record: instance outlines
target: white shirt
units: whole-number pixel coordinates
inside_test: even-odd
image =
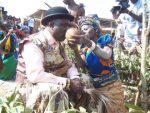
[[[141,23],[131,17],[130,15],[126,14],[121,14],[119,18],[120,18],[125,27],[125,35],[129,36],[130,35],[137,35],[137,31],[139,27],[140,25],[141,27]],[[139,0],[134,4],[133,5],[130,1],[130,7],[128,8],[129,10],[130,11],[135,14],[138,15],[140,15],[142,12],[142,4],[141,0]]]
[[[30,27],[34,27],[34,19],[32,18],[31,17],[28,21],[28,26]]]
[[[118,29],[117,31],[121,30],[120,31],[121,34],[119,35],[123,35],[124,33],[125,42],[125,46],[129,46],[130,47],[135,44],[139,41],[137,35],[138,28],[143,24],[139,22],[130,16],[131,15],[126,14],[122,14],[119,16],[119,20],[120,19],[122,23],[121,28],[119,25],[117,29]],[[142,11],[142,4],[141,0],[139,0],[134,4],[133,5],[130,1],[130,7],[128,8],[129,10],[130,11],[135,14],[137,15],[141,15]]]

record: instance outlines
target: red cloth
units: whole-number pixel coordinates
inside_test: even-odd
[[[16,35],[17,35],[19,39],[23,39],[23,38],[25,35],[26,34],[22,31],[18,29],[16,31]]]

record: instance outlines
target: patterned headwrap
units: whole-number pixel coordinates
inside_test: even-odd
[[[100,21],[97,15],[87,15],[89,16],[80,17],[80,19],[78,21],[79,28],[80,28],[84,25],[88,25],[92,26],[95,31],[99,34],[100,32]]]

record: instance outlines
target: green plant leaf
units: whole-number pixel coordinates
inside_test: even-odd
[[[32,111],[32,109],[25,107],[25,111],[24,109],[25,113],[31,113]]]
[[[144,111],[138,110],[133,110],[129,112],[127,113],[146,113]]]
[[[125,103],[125,106],[129,108],[129,109],[132,108],[134,110],[139,110],[143,111],[143,109],[141,107],[137,106],[134,105],[129,103]]]
[[[0,105],[0,113],[2,113],[2,107]]]
[[[65,111],[61,112],[62,113],[75,113],[79,110],[77,110],[73,108],[71,109],[69,109]]]
[[[12,108],[11,107],[10,112],[13,113],[23,113],[24,111],[24,106],[17,106]]]

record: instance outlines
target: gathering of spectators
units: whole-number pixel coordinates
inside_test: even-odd
[[[34,32],[35,22],[34,18],[29,17],[22,22],[21,19],[7,14],[2,7],[2,16],[0,22],[0,83],[3,82],[9,84],[9,86],[13,85],[8,82],[13,80],[14,86],[19,84],[20,88],[19,92],[24,96],[26,106],[30,107],[38,113],[45,113],[41,110],[51,110],[51,112],[59,112],[67,109],[70,107],[67,100],[72,101],[69,97],[78,96],[73,100],[77,100],[74,105],[75,109],[80,109],[76,102],[80,102],[85,94],[87,96],[85,79],[82,78],[82,73],[80,73],[79,68],[87,70],[88,76],[92,82],[92,91],[98,92],[97,96],[100,97],[104,96],[105,98],[100,105],[103,106],[103,111],[107,110],[107,113],[126,113],[126,109],[124,106],[122,83],[114,63],[114,46],[118,46],[122,49],[132,53],[141,43],[142,15],[142,4],[141,0],[130,0],[126,8],[116,11],[112,11],[113,18],[119,20],[116,30],[111,34],[101,34],[102,29],[100,23],[100,18],[95,14],[90,14],[85,16],[84,4],[76,4],[74,0],[63,0],[64,4],[68,5],[68,9],[60,6],[52,7],[46,11],[46,15],[41,19],[41,23],[44,27],[37,32]],[[66,53],[64,45],[68,44],[69,48],[75,53],[76,64],[69,59]],[[68,29],[74,27],[70,34],[67,34]],[[98,103],[94,103],[96,108]],[[89,113],[93,110],[89,109]],[[49,104],[55,106],[48,106]]]
[[[5,7],[2,7],[1,14],[2,14],[0,18],[1,18],[0,21],[0,47],[1,53],[0,51],[1,61],[1,68],[2,66],[0,74],[0,79],[4,80],[15,79],[16,70],[18,55],[18,46],[19,42],[32,33],[33,33],[33,27],[34,23],[32,23],[32,24],[32,28],[30,23],[30,24],[29,20],[25,20],[22,25],[22,23],[21,18],[17,18],[14,16],[8,15],[4,8]],[[28,26],[30,25],[30,27]]]

